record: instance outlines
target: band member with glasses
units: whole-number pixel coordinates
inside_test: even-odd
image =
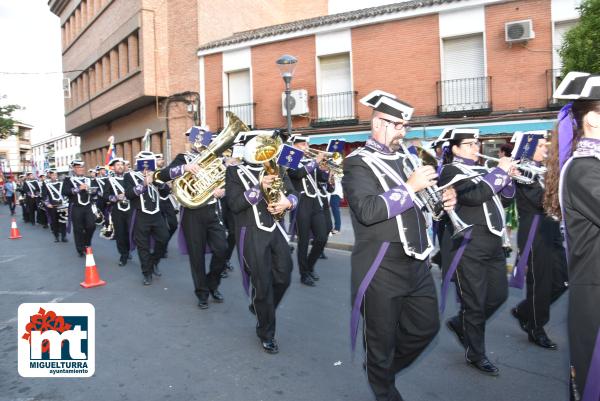
[[[571,100],[558,114],[558,138],[553,138],[546,177],[545,208],[550,215],[562,216],[565,226],[569,280],[568,328],[571,366],[571,400],[600,400],[600,315],[598,308],[600,301],[600,209],[597,204],[600,197],[600,76],[579,72],[571,72],[565,76],[552,98]]]
[[[472,175],[481,174],[473,179],[460,181],[455,185],[457,196],[457,204],[456,213],[465,223],[474,226],[462,237],[451,238],[454,232],[452,224],[446,224],[441,245],[442,251],[443,275],[453,275],[461,305],[458,315],[446,321],[447,327],[456,334],[460,342],[464,347],[466,360],[469,365],[488,375],[499,375],[499,370],[487,357],[485,347],[485,334],[486,322],[508,297],[508,284],[506,274],[506,264],[503,248],[503,236],[505,228],[504,210],[501,198],[512,199],[515,190],[508,172],[514,173],[511,159],[506,157],[500,159],[498,166],[490,171],[484,167],[477,165],[480,146],[478,129],[446,129],[437,141],[444,144],[443,165],[440,174],[440,185],[444,185],[460,174]]]
[[[84,256],[85,248],[91,246],[92,240],[96,225],[95,223],[96,217],[92,207],[92,195],[91,180],[85,176],[84,162],[78,159],[71,160],[72,176],[64,178],[62,189],[62,195],[69,200],[69,218],[70,222],[67,227],[67,233],[72,223],[74,241],[77,253],[80,257]]]
[[[512,315],[518,319],[520,326],[528,335],[529,341],[543,348],[556,349],[557,345],[548,337],[544,329],[550,318],[550,305],[566,291],[568,279],[566,256],[559,221],[556,217],[545,214],[543,209],[544,177],[536,175],[532,184],[516,182],[516,198],[520,228],[518,232],[519,261],[515,269],[527,269],[526,278],[526,298],[511,310]],[[522,143],[526,143],[534,149],[530,151],[532,161],[540,166],[547,156],[547,142],[545,138],[545,133],[518,133],[512,138]],[[512,285],[522,289],[524,272],[512,277],[520,277]]]
[[[403,400],[395,385],[396,374],[409,366],[424,350],[439,330],[439,321],[436,291],[427,258],[433,249],[432,241],[427,232],[427,218],[423,211],[424,204],[416,193],[436,184],[437,174],[432,166],[420,166],[408,174],[404,167],[404,162],[408,156],[401,151],[401,142],[406,134],[407,121],[412,117],[413,108],[389,93],[375,91],[361,99],[361,103],[373,109],[371,120],[371,135],[364,148],[360,148],[345,158],[342,184],[350,208],[355,240],[351,258],[351,289],[353,304],[351,319],[351,336],[353,345],[358,331],[360,313],[363,317],[363,344],[365,348],[365,366],[369,383],[377,401]],[[455,201],[454,189],[449,189],[443,192],[444,209],[452,209]]]

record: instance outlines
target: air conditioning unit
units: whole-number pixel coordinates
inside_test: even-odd
[[[303,89],[291,91],[290,99],[290,103],[291,115],[301,115],[308,114],[309,111],[308,106],[308,95],[307,90]],[[282,115],[287,117],[286,102],[286,96],[283,92],[281,97],[282,101]]]
[[[515,43],[527,41],[531,39],[535,38],[535,34],[533,30],[532,22],[531,18],[527,20],[514,21],[505,23],[505,41],[509,43]]]

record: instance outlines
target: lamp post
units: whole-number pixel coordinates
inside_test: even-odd
[[[280,71],[280,74],[283,79],[285,83],[285,100],[286,104],[287,124],[287,129],[288,137],[292,136],[292,128],[291,111],[290,98],[291,91],[290,86],[294,71],[296,66],[297,60],[294,56],[288,55],[282,55],[276,62]]]

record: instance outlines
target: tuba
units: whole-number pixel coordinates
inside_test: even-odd
[[[226,168],[219,158],[222,152],[232,146],[239,132],[250,131],[250,129],[233,113],[228,110],[226,114],[227,120],[226,126],[210,145],[201,153],[194,158],[191,162],[199,165],[200,171],[195,175],[189,172],[184,173],[182,176],[174,180],[172,188],[173,193],[181,205],[188,208],[195,209],[202,206],[211,199],[214,190],[223,187],[225,183],[225,176]]]
[[[276,162],[276,159],[282,149],[283,141],[275,132],[272,136],[270,133],[262,133],[251,139],[245,146],[245,158],[248,163],[255,164],[263,164],[263,169],[259,175],[259,183],[265,175],[277,175],[278,177],[273,182],[270,188],[265,190],[260,184],[261,191],[268,204],[275,203],[280,200],[284,185],[279,167]],[[285,211],[272,215],[275,220],[279,221],[284,217]]]
[[[460,236],[466,230],[472,226],[463,222],[454,210],[444,211],[441,193],[436,184],[435,185],[422,190],[416,194],[424,204],[426,208],[431,214],[434,220],[440,220],[445,212],[448,216],[453,226],[454,230],[452,237],[454,238]],[[405,144],[401,141],[401,146],[404,153],[407,156],[403,162],[404,172],[407,178],[418,168],[424,165],[437,166],[437,160],[422,148],[416,147],[417,151],[417,155],[411,154]]]

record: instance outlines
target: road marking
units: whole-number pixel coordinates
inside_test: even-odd
[[[51,299],[48,303],[57,303],[75,294],[75,292],[60,292],[38,291],[37,292],[31,291],[0,291],[0,295],[61,295]],[[5,321],[0,322],[0,331],[4,329],[13,323],[17,322],[18,316]],[[41,303],[45,303],[47,302],[39,302]]]
[[[12,262],[12,261],[25,257],[25,255],[3,255],[5,256],[0,256],[0,264]]]

